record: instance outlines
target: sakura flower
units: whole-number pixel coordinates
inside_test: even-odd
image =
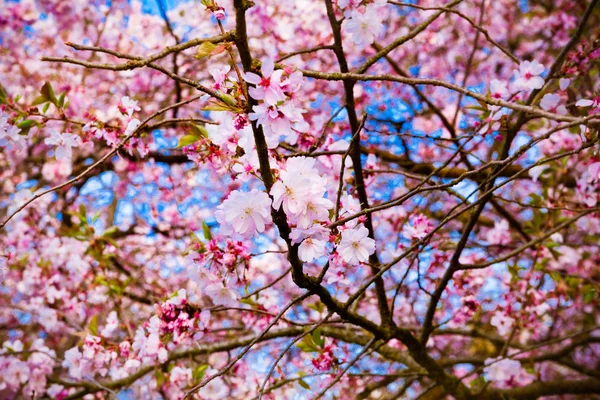
[[[257,303],[263,306],[267,310],[271,310],[276,309],[280,302],[279,294],[277,290],[272,288],[268,288],[262,291],[261,291],[259,296],[257,300]]]
[[[23,349],[23,344],[20,340],[16,340],[12,342],[10,341],[5,341],[2,346],[3,353],[6,349],[7,350],[14,352],[21,352]]]
[[[215,90],[222,90],[224,87],[225,81],[227,77],[227,75],[230,70],[231,69],[229,65],[228,65],[223,68],[219,69],[220,68],[211,68],[207,71],[211,74],[215,82],[212,87]]]
[[[360,0],[338,0],[337,4],[338,6],[339,7],[343,9],[348,7],[355,8],[360,4]]]
[[[562,234],[561,234],[557,232],[553,234],[550,237],[551,240],[556,243],[562,244],[564,240]]]
[[[272,59],[267,58],[262,60],[261,70],[262,78],[255,73],[249,72],[244,75],[244,80],[256,86],[248,88],[249,95],[256,100],[264,100],[267,105],[272,106],[287,98],[281,88],[281,79],[284,71],[280,69],[275,71],[274,68],[274,63]]]
[[[561,91],[565,91],[568,87],[570,84],[570,79],[565,78],[561,78],[559,81],[559,87]]]
[[[380,19],[377,15],[377,7],[368,4],[363,14],[357,10],[353,10],[350,15],[350,19],[347,20],[345,27],[346,32],[350,34],[353,41],[356,45],[369,45],[373,43],[376,37],[378,37],[383,31],[383,25]]]
[[[210,324],[211,315],[210,310],[206,309],[205,309],[200,312],[200,314],[198,324],[199,331],[200,330],[207,330]]]
[[[26,140],[26,136],[20,135],[21,129],[14,125],[7,124],[8,116],[4,115],[0,116],[0,140],[5,139],[9,148],[13,147],[19,152],[23,150],[27,146]]]
[[[4,372],[3,376],[4,380],[11,388],[16,389],[20,386],[28,381],[30,377],[30,371],[27,363],[17,359],[10,359],[7,364],[8,368]]]
[[[298,214],[303,211],[306,203],[311,193],[311,180],[304,177],[297,170],[289,174],[287,174],[285,182],[276,182],[271,189],[271,194],[273,197],[273,208],[277,210],[282,207],[287,215]]]
[[[100,334],[104,337],[109,338],[113,336],[119,325],[119,322],[117,314],[115,311],[111,311],[108,316],[107,318],[106,325]]]
[[[219,21],[223,21],[226,17],[225,11],[223,7],[220,7],[213,11],[213,16]]]
[[[332,346],[326,346],[321,352],[318,357],[312,359],[311,361],[316,370],[323,372],[330,370],[334,363],[336,359],[334,355],[332,350]]]
[[[539,178],[547,168],[547,165],[537,165],[539,166],[532,167],[529,171],[529,175],[532,179],[533,182],[538,182]]]
[[[132,119],[128,124],[124,134],[127,136],[128,136],[132,135],[139,126],[140,125],[140,121],[137,119]]]
[[[405,225],[402,232],[404,236],[411,239],[415,239],[419,240],[424,238],[433,228],[430,221],[424,214],[418,214],[410,218],[410,224]]]
[[[486,239],[490,244],[495,245],[506,245],[511,242],[511,238],[509,226],[508,222],[505,220],[495,222],[494,227],[487,232]]]
[[[329,199],[318,197],[313,196],[307,201],[303,212],[297,216],[295,220],[298,225],[303,228],[307,228],[311,225],[316,221],[325,221],[329,219],[329,210],[333,209],[334,205]]]
[[[567,108],[563,105],[559,105],[561,99],[560,95],[548,93],[544,95],[540,102],[540,106],[545,110],[549,111],[556,112],[561,115],[564,115],[568,113]]]
[[[327,242],[315,239],[309,237],[303,241],[300,245],[298,249],[298,254],[300,259],[305,262],[309,262],[324,255],[326,250],[325,246]]]
[[[494,99],[507,99],[510,95],[509,91],[508,91],[506,82],[505,82],[495,79],[490,82],[490,96]]]
[[[290,238],[293,244],[297,244],[301,242],[305,239],[310,237],[322,241],[328,241],[330,231],[325,227],[319,224],[315,224],[309,228],[304,229],[297,227],[292,229],[290,234]]]
[[[544,79],[540,76],[545,70],[544,66],[534,59],[533,61],[524,61],[519,65],[519,69],[514,71],[515,80],[512,85],[516,91],[521,90],[529,91],[530,90],[543,88],[544,83]]]
[[[600,96],[597,96],[592,99],[582,99],[577,101],[576,104],[577,107],[591,107],[595,109],[600,109]]]
[[[82,379],[82,371],[81,364],[83,356],[78,347],[73,347],[65,352],[64,356],[64,360],[62,366],[69,369],[69,375],[76,379]]]
[[[369,256],[375,252],[375,241],[371,238],[368,237],[368,229],[361,224],[358,224],[355,228],[346,230],[342,232],[342,238],[338,246],[337,251],[346,263],[355,264],[367,261]]]
[[[176,306],[180,306],[184,305],[187,301],[186,298],[187,294],[185,289],[181,289],[176,292],[174,296],[170,298],[167,302]]]
[[[253,112],[248,115],[251,121],[257,121],[257,124],[263,127],[267,142],[268,148],[274,148],[278,146],[280,136],[284,136],[291,144],[295,144],[298,136],[297,131],[302,132],[306,131],[308,127],[302,115],[302,110],[289,103],[278,106],[269,106],[266,102],[253,107]]]
[[[271,204],[271,200],[267,194],[256,189],[249,192],[233,191],[223,203],[217,207],[217,211],[215,215],[219,223],[226,227],[232,227],[234,231],[242,235],[249,234],[262,233],[265,229],[265,225],[271,222],[270,210]]]
[[[222,305],[226,307],[235,307],[238,303],[238,294],[229,288],[220,283],[216,283],[208,286],[205,290],[206,295],[209,296],[215,305]]]
[[[596,162],[591,164],[588,166],[587,172],[589,176],[587,180],[587,182],[589,182],[600,181],[600,162]]]
[[[3,114],[0,114],[0,138],[4,137],[3,136],[3,134],[10,125],[8,123],[9,116],[5,113],[1,113]]]
[[[127,96],[123,96],[125,97],[122,97],[118,106],[119,111],[123,114],[125,115],[125,114],[129,117],[131,117],[134,111],[139,111],[142,109],[138,106],[138,102],[134,100]]]
[[[130,374],[132,374],[136,372],[139,368],[141,366],[141,362],[138,360],[134,359],[130,359],[125,362],[124,367],[126,371]]]
[[[72,158],[72,147],[79,147],[81,140],[77,135],[68,133],[60,133],[54,130],[50,130],[50,137],[46,138],[44,142],[49,145],[54,145],[58,147],[55,150],[55,156],[57,160],[65,159],[70,161]]]
[[[485,359],[485,365],[484,372],[488,380],[496,384],[500,388],[506,388],[513,387],[520,384],[525,384],[532,381],[533,377],[524,370],[519,361],[508,359],[503,359],[499,361],[495,361],[498,359]]]
[[[502,311],[496,311],[494,315],[491,319],[491,325],[496,327],[498,329],[498,333],[502,336],[505,336],[509,334],[515,322],[515,319],[508,316]]]

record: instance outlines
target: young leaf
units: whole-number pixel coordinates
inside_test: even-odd
[[[221,98],[226,104],[231,106],[234,107],[237,105],[236,99],[232,96],[231,95],[223,94],[221,97]]]
[[[203,232],[205,238],[210,241],[213,238],[211,232],[210,228],[203,220],[202,224]]]
[[[201,110],[206,111],[235,111],[235,108],[224,103],[220,102],[214,102],[205,107]]]
[[[6,92],[3,86],[0,83],[0,104],[6,104],[8,101],[8,97]]]
[[[51,85],[49,82],[45,82],[40,92],[41,92],[42,96],[43,97],[52,103],[58,106],[58,101],[55,95]]]
[[[201,381],[203,378],[207,370],[208,366],[207,364],[199,366],[199,367],[194,370],[193,375],[193,380],[196,381]]]
[[[212,43],[208,42],[204,42],[198,47],[197,52],[194,58],[200,60],[210,55],[217,46]]]
[[[98,324],[98,315],[94,315],[90,320],[88,327],[89,330],[92,335],[97,336]]]
[[[180,139],[177,148],[180,148],[191,145],[199,140],[199,138],[193,135],[186,135],[181,138]]]
[[[191,232],[190,237],[193,243],[198,244],[202,243],[198,236],[193,232]]]
[[[62,92],[64,93],[61,93],[58,99],[58,105],[61,109],[64,105],[66,92]]]
[[[43,104],[48,102],[49,100],[43,96],[40,96],[33,100],[33,101],[31,104],[31,106],[34,106]]]
[[[193,135],[197,137],[201,137],[208,138],[208,132],[205,127],[201,126],[202,125],[190,124],[191,131]]]
[[[302,379],[301,378],[298,382],[302,388],[303,387],[305,389],[310,390],[310,385],[307,383]]]
[[[22,121],[17,124],[17,127],[21,129],[25,129],[30,128],[35,124],[36,124],[36,121],[29,119]]]
[[[324,348],[325,343],[325,339],[322,336],[322,332],[321,328],[316,328],[312,333],[312,338],[313,342],[319,346],[320,348]]]

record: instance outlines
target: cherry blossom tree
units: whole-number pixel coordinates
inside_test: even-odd
[[[400,2],[389,0],[277,0],[127,1],[0,0],[0,367],[0,399],[446,399],[600,399],[600,157],[599,153],[600,87],[600,7],[597,0],[427,0]]]

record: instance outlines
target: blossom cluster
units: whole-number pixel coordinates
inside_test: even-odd
[[[248,115],[249,119],[262,127],[269,148],[274,148],[278,146],[282,135],[291,144],[295,144],[298,138],[298,133],[307,132],[309,127],[304,119],[300,99],[296,94],[302,85],[303,81],[302,73],[291,69],[275,69],[274,61],[270,58],[262,59],[261,76],[251,72],[245,73],[244,77],[245,81],[253,85],[248,88],[249,95],[260,103],[253,107],[253,112]]]

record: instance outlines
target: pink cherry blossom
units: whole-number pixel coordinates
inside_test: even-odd
[[[540,75],[545,71],[545,67],[536,60],[531,61],[524,61],[519,65],[519,69],[514,71],[515,81],[512,83],[512,87],[516,90],[522,90],[526,91],[543,88],[544,80]]]
[[[415,239],[421,239],[425,237],[433,228],[430,221],[424,214],[419,214],[410,218],[410,223],[404,226],[403,235],[408,238]]]
[[[367,261],[369,256],[375,252],[375,241],[371,238],[368,237],[369,232],[365,226],[359,223],[355,228],[343,230],[341,237],[341,240],[337,248],[337,252],[340,254],[344,261],[352,265]]]
[[[215,90],[222,90],[224,87],[225,81],[229,72],[231,68],[229,65],[222,68],[213,68],[209,69],[209,72],[214,79],[214,83],[212,87]]]
[[[138,102],[134,100],[127,96],[123,96],[125,97],[122,97],[118,106],[120,112],[123,114],[128,115],[126,116],[131,117],[134,111],[141,111],[141,109],[138,105]]]
[[[494,227],[487,232],[486,239],[490,244],[495,245],[508,245],[511,241],[511,236],[508,221],[504,220],[495,223]]]
[[[226,307],[232,307],[238,305],[238,296],[235,292],[219,283],[215,283],[208,286],[205,290],[206,295],[210,297],[212,301],[215,305],[222,305]]]
[[[272,59],[268,58],[262,60],[262,64],[261,68],[262,78],[255,73],[249,72],[245,74],[244,79],[255,86],[249,88],[249,93],[255,100],[264,100],[268,106],[274,106],[279,102],[285,100],[286,97],[281,88],[281,80],[284,71],[280,69],[276,70],[274,68],[274,63]]]
[[[57,160],[71,160],[73,153],[72,148],[80,146],[81,140],[77,135],[68,133],[60,133],[54,130],[49,132],[49,136],[44,141],[47,145],[57,146],[55,150],[55,156]]]
[[[235,232],[241,234],[249,234],[262,233],[265,229],[266,224],[271,222],[270,210],[271,206],[271,200],[267,194],[254,188],[251,192],[232,191],[224,203],[217,208],[216,218],[226,228],[232,227]]]
[[[511,331],[515,322],[515,320],[501,311],[496,311],[492,318],[490,323],[497,328],[499,335],[504,336],[508,335]]]
[[[377,14],[378,7],[371,5],[367,5],[363,13],[358,10],[353,10],[350,15],[350,19],[345,22],[345,30],[350,34],[353,41],[357,45],[370,45],[383,31],[383,26]]]

